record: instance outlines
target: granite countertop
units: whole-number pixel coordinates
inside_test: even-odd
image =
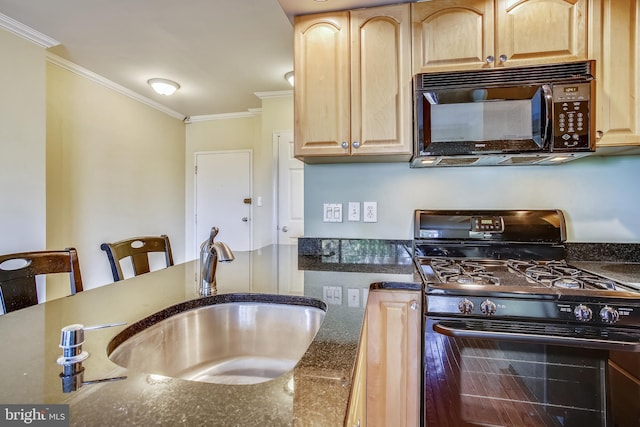
[[[600,243],[571,243],[567,244],[568,251],[567,260],[571,265],[589,272],[606,277],[610,279],[630,286],[636,289],[640,290],[640,244]]]
[[[324,300],[325,288],[332,287],[341,290],[342,301],[328,304],[325,320],[308,350],[293,370],[273,380],[254,385],[223,385],[160,377],[124,369],[107,359],[106,348],[111,339],[129,325],[167,307],[197,298],[196,260],[0,316],[0,335],[4,344],[0,348],[0,364],[2,371],[0,386],[0,404],[69,404],[70,424],[79,426],[152,425],[286,426],[295,425],[343,426],[364,312],[364,303],[370,289],[384,289],[386,282],[407,284],[405,289],[421,291],[411,264],[404,255],[391,262],[383,254],[403,254],[401,245],[392,244],[395,249],[381,248],[381,258],[341,260],[328,269],[324,260],[298,256],[298,246],[272,246],[248,252],[236,252],[236,261],[218,265],[218,295],[229,293],[259,293],[273,295],[299,295]],[[61,328],[71,324],[96,325],[127,321],[127,325],[86,331],[83,349],[91,355],[83,362],[85,382],[122,376],[126,379],[82,385],[77,391],[63,394],[60,376],[61,368],[56,362],[61,353],[59,345]],[[350,265],[347,271],[339,271],[341,266]]]

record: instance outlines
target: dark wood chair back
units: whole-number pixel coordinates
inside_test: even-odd
[[[162,235],[158,237],[153,236],[132,238],[113,243],[104,243],[99,247],[106,252],[115,282],[125,279],[121,266],[120,261],[125,258],[130,257],[135,276],[150,272],[149,259],[148,254],[152,252],[164,252],[166,267],[172,266],[173,262],[172,253],[169,239],[167,235]]]
[[[0,300],[4,314],[37,304],[38,300],[36,281],[36,276],[57,273],[70,273],[70,295],[83,291],[83,287],[77,252],[75,248],[68,248],[64,250],[52,251],[42,251],[26,252],[0,255]]]

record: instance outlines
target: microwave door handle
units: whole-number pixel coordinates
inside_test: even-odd
[[[545,123],[543,139],[543,146],[544,146],[550,143],[551,136],[552,132],[551,127],[551,119],[553,103],[553,96],[551,86],[545,83],[542,87],[545,104]]]

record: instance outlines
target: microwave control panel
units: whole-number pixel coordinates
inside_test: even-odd
[[[574,151],[577,149],[589,150],[591,146],[590,123],[590,105],[591,83],[587,83],[557,84],[553,85],[553,130],[552,151]]]

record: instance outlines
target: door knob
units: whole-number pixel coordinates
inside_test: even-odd
[[[248,218],[247,217],[243,217],[242,220],[243,222],[247,222],[248,220]]]
[[[288,228],[287,226],[283,226],[282,229],[283,232],[288,232]]]

